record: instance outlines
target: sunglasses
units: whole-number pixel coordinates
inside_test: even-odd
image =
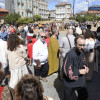
[[[80,46],[85,46],[85,44],[77,44]]]
[[[41,38],[46,38],[46,36],[41,36]]]

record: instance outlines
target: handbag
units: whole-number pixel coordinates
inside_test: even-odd
[[[8,86],[5,86],[3,89],[1,96],[1,99],[4,100],[15,100],[15,93],[13,89]]]

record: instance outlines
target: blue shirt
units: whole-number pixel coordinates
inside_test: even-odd
[[[3,32],[1,32],[1,39],[5,41],[7,41],[7,32],[5,31]]]

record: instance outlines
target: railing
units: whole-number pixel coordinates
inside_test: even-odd
[[[32,10],[26,8],[26,12],[28,12],[32,13]]]

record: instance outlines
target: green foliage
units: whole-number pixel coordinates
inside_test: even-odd
[[[8,14],[3,17],[5,23],[11,24],[15,24],[16,22],[20,17],[20,15],[16,13],[12,14]]]
[[[100,20],[100,17],[97,16],[97,20]]]
[[[17,21],[18,24],[26,24],[34,22],[33,21],[33,19],[28,17],[24,17],[26,18],[19,18]]]
[[[77,21],[79,22],[92,21],[100,20],[100,17],[95,14],[93,14],[87,13],[87,14],[83,16],[79,15],[77,15],[76,20]]]
[[[41,20],[41,16],[37,15],[33,15],[33,17],[36,21],[40,21]]]
[[[69,20],[73,20],[73,17],[70,17]]]
[[[81,22],[85,22],[87,20],[85,18],[80,15],[77,15],[76,20],[76,21]]]

